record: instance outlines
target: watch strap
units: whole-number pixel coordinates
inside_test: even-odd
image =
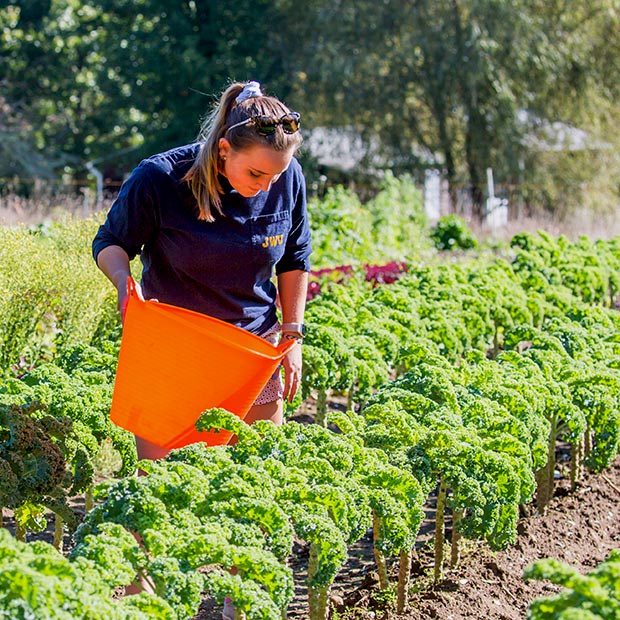
[[[306,329],[304,323],[294,323],[283,323],[281,326],[281,331],[283,335],[288,335],[293,337],[299,340],[303,338],[306,333]]]

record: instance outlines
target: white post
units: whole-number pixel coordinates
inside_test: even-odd
[[[95,167],[93,162],[89,161],[85,163],[85,166],[89,172],[95,176],[96,180],[96,204],[99,205],[103,200],[103,176],[102,172]]]
[[[441,179],[439,170],[431,169],[427,169],[425,172],[424,189],[424,204],[425,212],[430,222],[435,223],[441,217],[440,196],[440,187]]]
[[[506,225],[508,220],[508,201],[505,199],[496,198],[494,190],[494,181],[492,168],[486,168],[487,178],[488,199],[485,204],[485,211],[484,224],[490,228],[494,232],[499,228]]]
[[[486,168],[487,180],[487,185],[489,198],[491,204],[495,196],[494,192],[494,188],[493,171],[491,167]]]

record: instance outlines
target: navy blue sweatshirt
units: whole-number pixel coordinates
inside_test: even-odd
[[[214,223],[198,219],[198,206],[188,184],[182,180],[199,152],[200,144],[190,144],[143,160],[124,183],[103,224],[94,238],[92,247],[95,260],[102,249],[111,245],[121,246],[132,260],[139,253],[143,265],[141,285],[145,297],[210,315],[258,334],[265,333],[276,321],[276,289],[271,279],[273,275],[295,270],[309,271],[310,240],[304,179],[300,165],[295,159],[269,190],[251,198],[244,198],[223,179],[222,216],[216,213]]]

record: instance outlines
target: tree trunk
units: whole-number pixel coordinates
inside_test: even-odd
[[[476,81],[472,76],[477,76],[480,62],[477,51],[467,42],[467,33],[463,30],[468,27],[469,19],[462,14],[460,5],[458,0],[452,0],[452,11],[453,15],[455,44],[459,54],[466,64],[459,73],[458,81],[460,97],[464,108],[465,120],[465,155],[470,187],[470,195],[472,203],[472,215],[481,223],[483,216],[485,170],[490,164],[488,141],[486,122],[479,97]]]
[[[452,212],[457,213],[457,198],[456,185],[457,179],[456,166],[452,149],[454,142],[449,133],[447,125],[449,116],[449,112],[446,109],[444,92],[440,92],[433,98],[433,102],[438,125],[439,140],[444,157],[445,162],[446,178],[448,182],[448,188]]]
[[[480,173],[479,168],[475,160],[473,131],[468,127],[466,134],[466,151],[467,155],[470,186],[470,195],[472,203],[472,214],[478,222],[482,222],[484,214],[484,195],[483,184],[484,180]]]

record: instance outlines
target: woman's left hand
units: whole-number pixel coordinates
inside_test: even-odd
[[[301,382],[302,372],[302,348],[301,343],[297,343],[287,354],[284,358],[282,363],[285,371],[283,394],[283,399],[292,402],[297,392]]]

